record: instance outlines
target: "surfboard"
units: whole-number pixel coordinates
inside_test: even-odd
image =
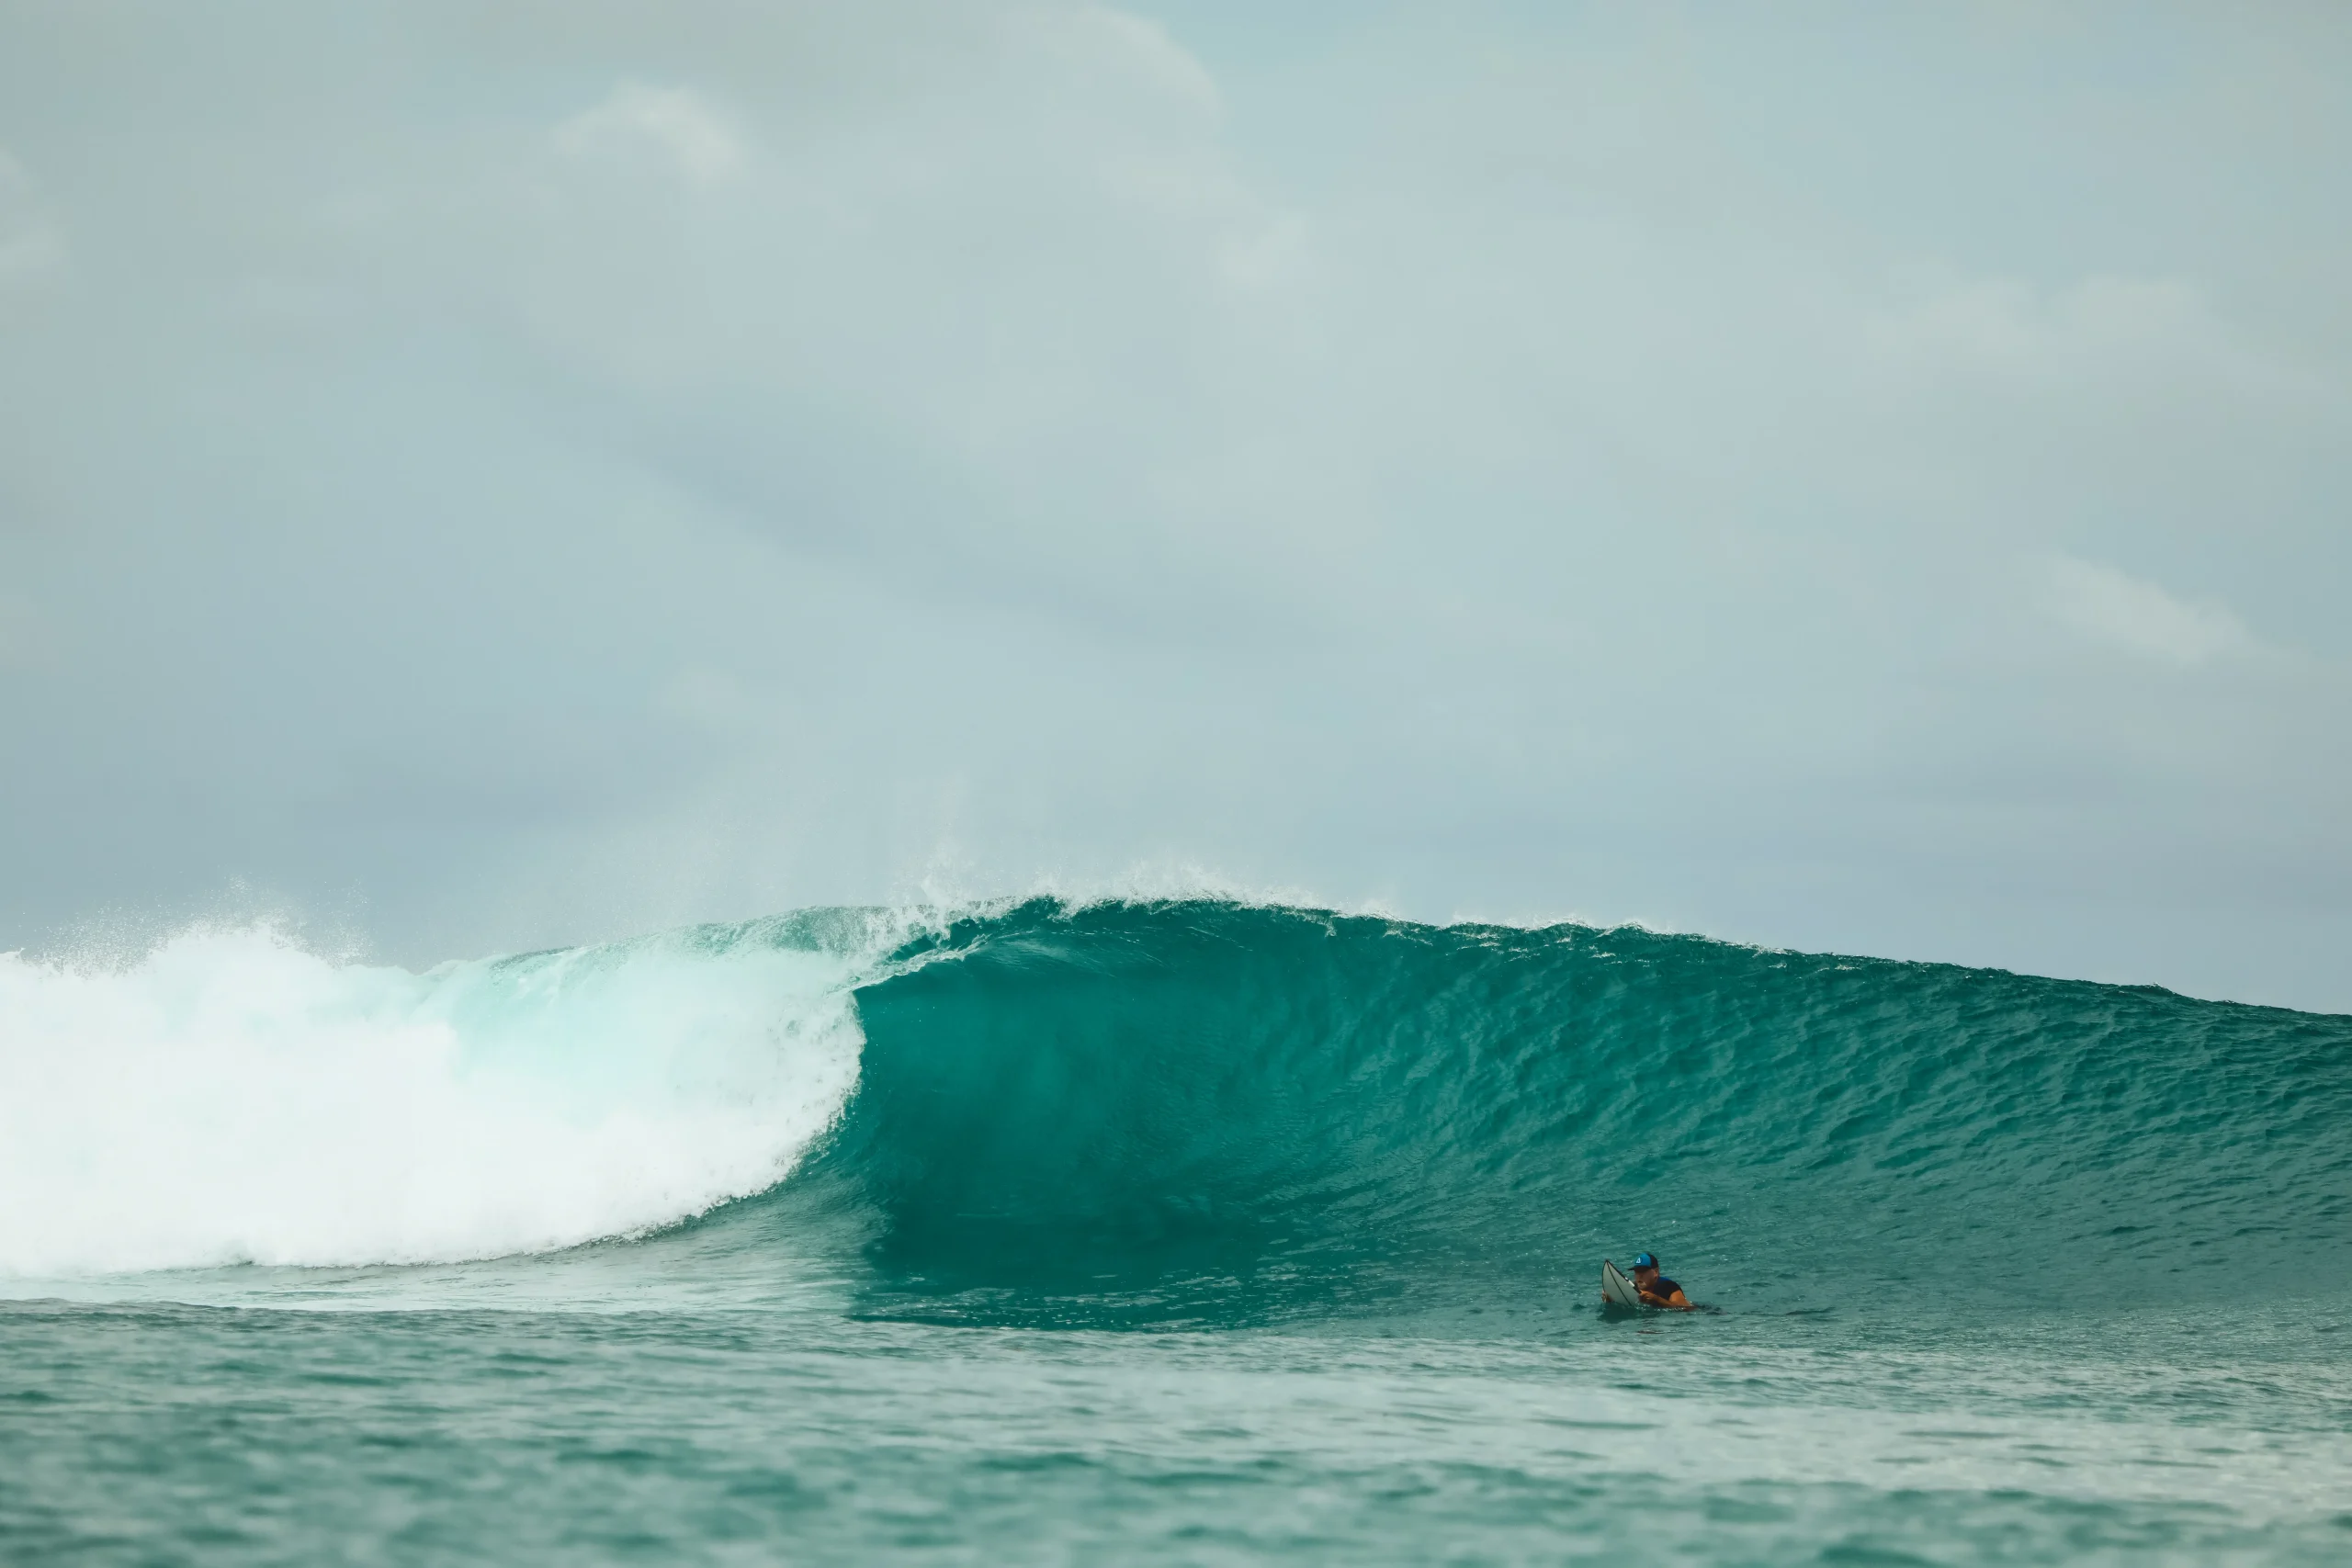
[[[1608,1304],[1627,1307],[1638,1307],[1643,1304],[1633,1281],[1610,1260],[1605,1258],[1603,1262],[1601,1282],[1604,1300]]]

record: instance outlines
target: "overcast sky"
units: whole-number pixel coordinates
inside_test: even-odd
[[[2352,1011],[2352,8],[2315,6],[823,4],[0,4],[0,947],[49,942],[83,923],[277,903],[409,964],[838,901],[1219,882],[1425,917],[1628,919],[1777,945],[1952,960]]]

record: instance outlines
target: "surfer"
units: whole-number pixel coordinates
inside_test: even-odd
[[[1657,1260],[1651,1253],[1642,1252],[1635,1258],[1633,1268],[1633,1279],[1643,1303],[1649,1306],[1684,1310],[1696,1310],[1677,1282],[1662,1276]]]

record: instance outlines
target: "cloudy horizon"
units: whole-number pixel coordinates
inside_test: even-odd
[[[1444,918],[1629,919],[1767,945],[1976,964],[2352,1012],[2351,427],[2351,16],[2299,7],[1555,8],[1147,4],[252,6],[33,4],[0,10],[0,682],[8,723],[0,949],[52,942],[96,919],[176,918],[257,900],[339,926],[409,964],[817,905],[1200,882]]]

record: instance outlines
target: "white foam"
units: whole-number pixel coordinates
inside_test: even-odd
[[[428,973],[329,963],[266,930],[187,932],[128,969],[95,970],[0,954],[0,1275],[88,1274],[249,1262],[294,1265],[457,1260],[548,1249],[672,1222],[775,1183],[838,1112],[854,1082],[860,1041],[849,992],[854,960],[729,933],[684,932],[599,949],[446,965]]]

